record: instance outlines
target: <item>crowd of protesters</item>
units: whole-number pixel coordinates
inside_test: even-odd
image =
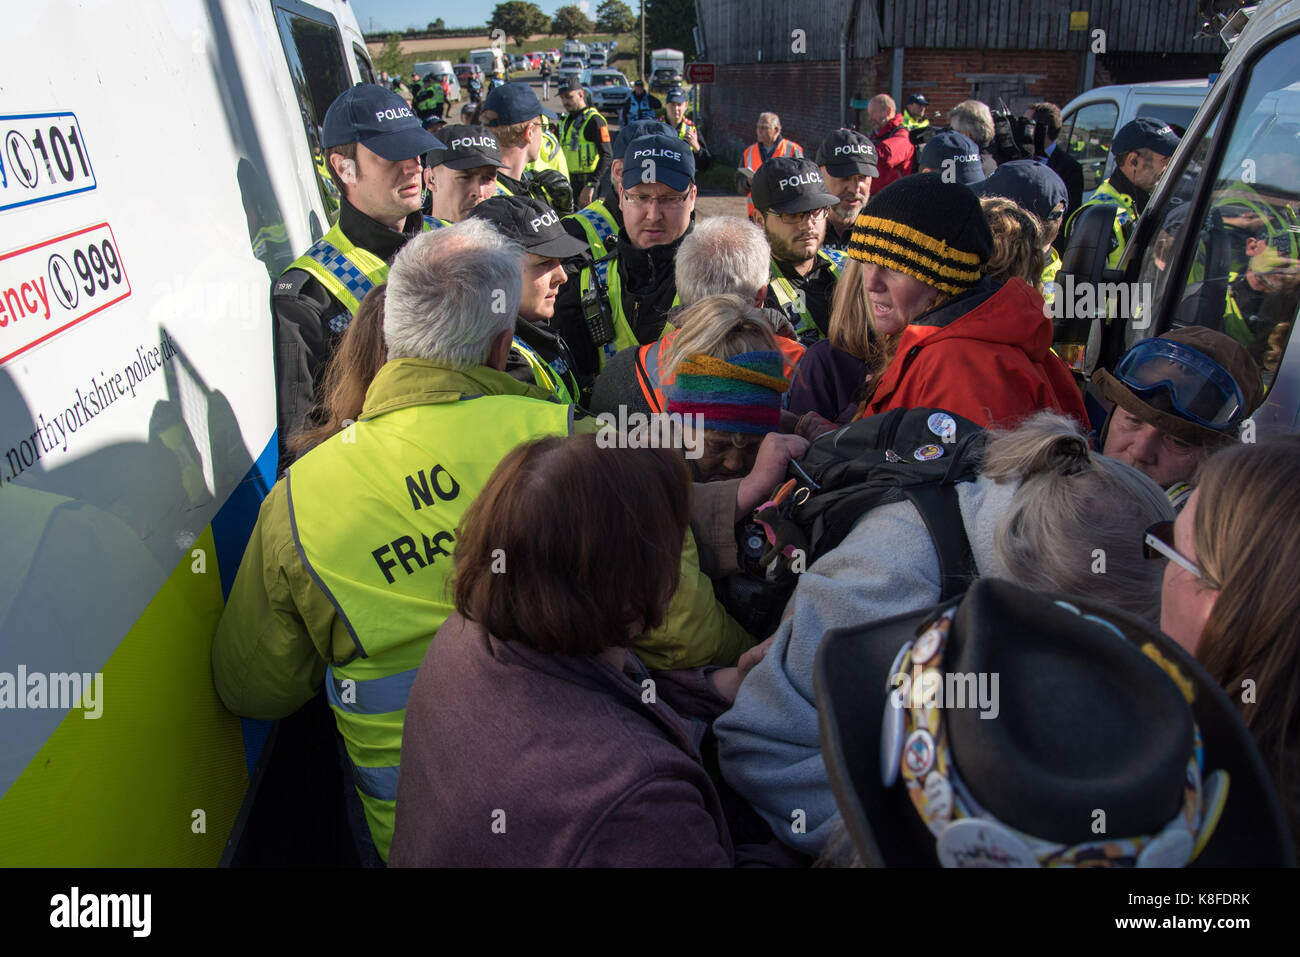
[[[1290,576],[1300,559],[1300,439],[1237,440],[1266,391],[1258,364],[1234,337],[1201,324],[1142,341],[1086,383],[1052,348],[1058,233],[1077,201],[1046,155],[994,161],[988,108],[969,100],[917,150],[908,132],[926,128],[924,96],[900,115],[887,95],[870,100],[871,133],[836,130],[810,156],[765,112],[745,163],[751,215],[695,221],[697,133],[651,120],[563,145],[586,157],[581,209],[554,208],[555,188],[527,172],[543,153],[546,111],[525,83],[490,91],[474,124],[428,130],[374,86],[346,92],[325,117],[325,160],[343,199],[340,222],[275,284],[282,476],[264,503],[213,645],[214,680],[224,703],[242,717],[281,719],[323,694],[337,721],[361,860],[398,866],[701,866],[1007,862],[1042,865],[1293,863],[1300,823],[1300,608]],[[799,463],[918,408],[928,413],[925,441],[881,430],[882,469],[964,463],[945,530],[916,498],[896,496],[851,515],[840,541],[798,572],[775,631],[749,632],[722,586],[752,569],[754,522],[798,485],[817,494]],[[979,713],[915,695],[890,699],[893,678],[958,672],[1002,678]],[[1172,151],[1168,131],[1146,121],[1115,136],[1122,188],[1151,190],[1143,172]],[[943,538],[961,531],[964,588],[953,594]],[[1089,831],[1086,807],[1110,808],[1109,838]],[[1060,110],[1038,103],[1033,114],[1056,143]]]

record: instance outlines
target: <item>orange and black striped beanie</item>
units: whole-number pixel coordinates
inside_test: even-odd
[[[935,172],[904,176],[871,198],[855,220],[847,253],[853,259],[876,264],[911,276],[944,293],[957,294],[976,284],[993,250],[993,238],[977,197],[963,184],[945,182],[941,173]]]

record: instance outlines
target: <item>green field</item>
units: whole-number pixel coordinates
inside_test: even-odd
[[[469,50],[482,47],[477,45],[458,49],[429,51],[402,55],[400,73],[404,78],[409,76],[414,63],[438,59],[447,60],[453,63],[468,62]],[[611,68],[620,70],[633,80],[637,65],[636,38],[631,34],[611,38],[620,44],[611,61]],[[538,50],[561,49],[566,38],[556,36],[538,40],[528,41],[521,45],[510,43],[503,49],[506,54],[526,53]],[[585,42],[607,42],[611,39],[609,35],[590,34],[577,38]],[[377,58],[377,51],[371,51],[372,59]]]

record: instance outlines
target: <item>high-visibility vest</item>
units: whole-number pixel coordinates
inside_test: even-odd
[[[1117,268],[1124,251],[1127,235],[1138,216],[1132,196],[1120,192],[1113,187],[1108,179],[1099,186],[1087,202],[1083,203],[1071,216],[1066,225],[1066,231],[1068,236],[1074,220],[1085,209],[1091,206],[1106,204],[1118,207],[1113,225],[1114,235],[1111,252],[1107,260],[1107,267],[1112,269]]]
[[[558,357],[550,362],[546,360],[530,346],[516,335],[512,342],[511,351],[530,367],[536,385],[550,393],[558,402],[572,405],[577,403],[580,390],[571,370],[562,357]]]
[[[551,169],[559,172],[567,178],[569,174],[567,162],[559,140],[554,132],[548,128],[543,130],[541,147],[537,159],[529,162],[524,168],[528,170]]]
[[[600,150],[596,144],[585,138],[584,133],[590,122],[602,119],[599,110],[589,106],[579,113],[568,113],[560,120],[560,139],[567,166],[570,174],[581,173],[591,173],[598,167],[600,159]]]
[[[902,125],[906,130],[923,129],[929,127],[930,123],[929,119],[925,117],[918,119],[913,118],[905,109],[902,114]]]
[[[410,406],[364,419],[334,436],[290,467],[286,480],[292,530],[299,555],[312,577],[330,599],[358,650],[354,659],[327,667],[326,694],[353,767],[355,784],[378,852],[386,861],[393,831],[403,723],[408,694],[434,634],[455,608],[445,591],[458,527],[466,510],[504,456],[521,443],[545,436],[570,434],[571,407],[514,395],[477,397],[450,403]],[[339,521],[340,508],[345,508],[348,521]]]
[[[420,88],[415,95],[416,100],[415,105],[417,111],[432,111],[446,103],[446,94],[439,82],[434,81]]]
[[[807,308],[805,297],[799,295],[791,283],[780,271],[774,260],[770,260],[770,286],[778,306],[790,319],[795,328],[796,336],[815,340],[825,338],[824,334]],[[833,275],[838,279],[843,262],[843,252],[818,249],[817,257],[828,263]]]
[[[641,392],[652,412],[658,413],[667,410],[667,400],[664,390],[670,387],[675,380],[674,376],[663,377],[661,370],[668,348],[680,330],[668,327],[661,338],[638,349],[635,358],[635,371]],[[806,351],[804,346],[796,341],[783,336],[777,336],[776,341],[783,358],[783,375],[792,382],[796,367]]]
[[[626,109],[626,123],[641,119],[654,119],[654,109],[650,101],[650,95],[647,91],[643,99],[638,100],[634,94],[630,95]]]
[[[692,120],[685,117],[676,130],[679,139],[685,140],[687,131],[696,127]]]
[[[624,311],[621,296],[621,278],[618,271],[616,257],[611,257],[602,262],[598,262],[593,266],[584,267],[579,274],[580,301],[584,299],[595,283],[599,287],[597,293],[603,292],[610,308],[615,337],[611,342],[600,345],[597,351],[599,366],[602,370],[608,359],[623,349],[640,344]],[[680,296],[675,292],[671,306],[680,305]]]
[[[367,250],[357,246],[344,234],[337,221],[326,234],[290,265],[287,269],[300,269],[309,273],[338,301],[347,309],[350,315],[355,315],[361,299],[375,286],[386,282],[389,267],[387,263]],[[429,231],[441,227],[444,223],[431,217],[424,216],[422,230]],[[341,328],[331,330],[340,334],[348,323],[344,322]]]
[[[582,209],[564,218],[576,220],[586,235],[593,260],[601,260],[615,247],[618,231],[618,223],[602,199],[598,199]]]
[[[1043,297],[1046,304],[1050,306],[1053,302],[1059,287],[1054,280],[1062,265],[1062,260],[1055,247],[1049,247],[1049,254],[1047,262],[1041,274],[1041,281],[1043,285]]]

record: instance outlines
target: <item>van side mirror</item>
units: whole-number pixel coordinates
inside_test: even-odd
[[[1107,261],[1111,253],[1114,236],[1114,222],[1118,208],[1111,204],[1097,204],[1083,209],[1076,214],[1072,223],[1060,272],[1072,275],[1075,288],[1086,283],[1097,289],[1106,279]],[[1072,302],[1062,303],[1054,322],[1054,343],[1061,345],[1086,345],[1096,316],[1090,315],[1082,316],[1076,315]]]

